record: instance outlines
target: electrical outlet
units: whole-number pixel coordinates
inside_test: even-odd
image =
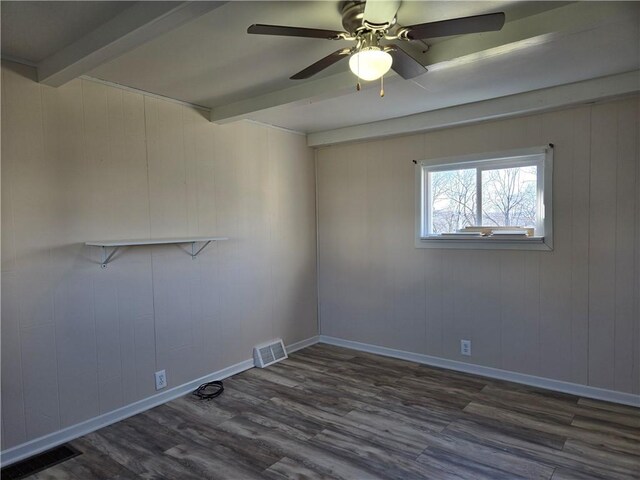
[[[167,385],[167,379],[165,370],[162,370],[155,373],[155,378],[156,390],[164,389]]]
[[[471,356],[471,341],[469,340],[461,340],[460,343],[460,351],[461,355],[470,356]]]

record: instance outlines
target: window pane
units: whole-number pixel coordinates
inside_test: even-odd
[[[489,170],[482,171],[482,225],[533,227],[536,227],[537,199],[537,166],[532,166]]]
[[[470,225],[476,225],[476,208],[477,200],[476,177],[476,169],[464,169],[430,173],[430,180],[432,233],[441,233],[452,232]]]

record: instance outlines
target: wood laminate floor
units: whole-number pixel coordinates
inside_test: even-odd
[[[215,400],[203,401],[188,395],[70,442],[84,454],[32,477],[36,479],[91,480],[96,479],[305,479],[542,479],[640,479],[640,409],[586,399],[331,346],[318,344],[291,355],[288,360],[264,369],[252,369],[225,380],[225,393]]]

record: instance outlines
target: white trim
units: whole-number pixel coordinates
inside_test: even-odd
[[[553,144],[548,145],[516,149],[498,152],[488,152],[415,161],[415,226],[414,239],[416,248],[493,249],[526,250],[553,250],[553,210],[551,201],[553,186]],[[461,169],[476,169],[477,207],[475,225],[482,225],[482,195],[481,172],[488,169],[520,167],[531,165],[537,167],[537,214],[535,237],[508,239],[491,237],[447,238],[432,233],[432,202],[430,190],[431,173]]]
[[[212,109],[209,107],[180,100],[153,93],[140,89],[86,75],[83,75],[78,78],[85,80],[105,85],[110,87],[119,89],[157,99],[166,101],[180,105],[193,108],[210,114]],[[305,137],[308,135],[304,132],[290,129],[278,126],[255,120],[247,119],[239,120],[254,124],[284,132],[291,134],[300,135]]]
[[[157,99],[196,109],[210,114],[212,109],[209,107],[184,101],[161,95],[140,89],[86,75],[83,75],[78,78],[85,80],[101,84],[109,87],[116,88],[133,93],[140,94],[148,97]],[[291,134],[300,135],[305,137],[308,135],[304,132],[290,129],[255,120],[247,119],[242,119],[238,121],[244,121],[248,123],[254,124],[284,132]]]
[[[318,149],[313,149],[314,161],[314,176],[315,198],[315,210],[316,246],[315,250],[316,254],[316,301],[317,323],[317,330],[319,334],[322,330],[321,307],[320,302],[321,295],[320,288],[320,250],[319,245],[320,241],[319,228],[319,205],[318,160]]]
[[[353,90],[353,74],[349,71],[344,71],[333,75],[316,79],[309,79],[300,83],[293,83],[288,87],[253,97],[243,99],[227,104],[214,107],[211,112],[210,119],[212,123],[223,124],[245,119],[253,114],[271,109],[275,107],[302,105],[347,93]],[[398,76],[394,72],[390,71],[389,77]]]
[[[243,121],[261,126],[270,128],[284,132],[292,134],[300,135],[305,137],[307,136],[306,132],[291,129],[255,120],[251,119],[245,119],[241,121]]]
[[[551,144],[546,153],[543,162],[543,186],[544,190],[542,196],[539,195],[539,206],[542,210],[543,217],[542,221],[544,226],[544,243],[548,248],[552,250],[554,245],[554,240],[553,227],[554,223],[553,218],[553,170],[555,149]],[[538,170],[538,188],[540,188],[540,170]],[[537,219],[540,220],[540,214]]]
[[[152,396],[77,424],[29,441],[1,452],[0,457],[2,465],[5,466],[79,437],[175,399],[192,391],[201,384],[210,381],[223,379],[254,367],[253,359],[248,359],[234,365]]]
[[[540,251],[551,251],[552,249],[546,242],[546,237],[515,239],[473,238],[450,238],[426,237],[415,241],[415,247],[423,249],[453,249],[476,250],[517,250]]]
[[[513,158],[516,162],[518,157],[544,156],[551,147],[548,144],[543,146],[538,146],[490,152],[477,153],[420,160],[418,164],[424,167],[439,167],[446,169],[453,167],[465,167],[468,165],[472,167],[483,165],[490,165],[494,164],[500,166],[505,160]],[[496,162],[488,162],[494,160]]]
[[[0,462],[3,467],[44,451],[92,432],[185,395],[189,393],[205,382],[224,379],[254,367],[254,360],[251,358],[207,375],[112,411],[52,433],[32,440],[0,452]],[[315,336],[287,346],[287,350],[291,353],[319,342],[319,337]]]
[[[148,97],[166,101],[180,105],[197,109],[208,113],[212,110],[208,107],[183,101],[169,97],[157,94],[151,92],[117,83],[86,75],[82,75],[77,78],[97,83],[114,88],[116,88],[130,92],[143,95]]]
[[[37,68],[37,64],[27,59],[22,58],[9,55],[3,53],[0,57],[2,61],[10,62],[19,64],[34,68],[34,69]]]
[[[405,360],[427,365],[508,381],[589,398],[607,401],[636,407],[640,407],[640,395],[621,392],[547,378],[468,363],[374,345],[322,335],[320,335],[320,343],[324,343]]]
[[[559,109],[606,99],[619,98],[638,93],[640,89],[639,77],[640,71],[636,70],[629,72],[572,83],[455,106],[370,123],[311,133],[307,134],[307,144],[311,147],[319,147],[349,142],[360,141],[412,134],[500,119],[510,118]]]
[[[297,342],[287,346],[288,353],[292,353],[312,345],[316,344],[320,342],[320,336],[316,335],[307,339]]]

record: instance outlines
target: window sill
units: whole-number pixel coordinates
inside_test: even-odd
[[[540,250],[547,251],[552,250],[552,244],[544,237],[529,237],[520,239],[491,237],[457,238],[435,236],[421,237],[416,242],[416,248],[432,248],[455,249],[483,249],[506,250]]]

